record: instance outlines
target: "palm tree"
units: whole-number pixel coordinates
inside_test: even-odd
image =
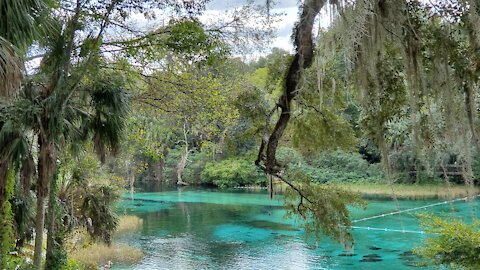
[[[36,133],[38,149],[37,177],[37,196],[36,231],[34,263],[37,269],[41,269],[43,234],[45,215],[45,201],[49,194],[50,183],[56,173],[58,154],[63,145],[62,141],[75,135],[87,138],[92,132],[98,154],[103,157],[109,148],[114,149],[119,140],[125,108],[124,92],[118,90],[118,82],[100,80],[94,85],[85,85],[82,81],[88,73],[93,62],[100,59],[96,47],[101,37],[110,13],[117,2],[113,1],[101,22],[101,28],[95,37],[88,39],[91,46],[82,48],[81,62],[73,63],[75,48],[74,41],[80,26],[80,17],[82,1],[78,1],[73,15],[65,21],[51,20],[49,32],[41,43],[46,52],[37,74],[29,78],[22,76],[22,54],[40,32],[38,28],[46,28],[42,20],[48,11],[47,0],[6,0],[0,3],[0,93],[2,104],[0,116],[0,142],[3,146],[10,145],[17,146],[13,151],[11,147],[1,147],[0,160],[0,202],[5,200],[6,174],[16,157],[29,156],[20,150],[25,144],[25,134]],[[24,91],[31,93],[31,99],[20,97],[13,99],[23,83]],[[91,109],[83,110],[71,105],[82,101]],[[27,122],[18,121],[19,116],[30,116]],[[83,90],[88,90],[89,98],[82,97]],[[30,114],[16,114],[14,110],[22,110]]]
[[[9,107],[5,102],[16,96],[23,81],[23,59],[27,49],[34,39],[39,36],[41,29],[47,29],[46,24],[44,23],[45,14],[48,10],[48,6],[44,0],[5,0],[0,2],[0,97],[2,114],[0,119],[0,218],[4,222],[0,231],[0,268],[4,266],[3,254],[7,253],[10,246],[6,242],[12,241],[5,232],[10,229],[12,215],[8,200],[10,195],[7,191],[8,180],[15,181],[6,176],[13,171],[12,164],[18,168],[22,165],[27,165],[27,160],[31,160],[28,153],[28,141],[25,135],[22,122],[6,117]],[[34,172],[26,169],[25,172],[30,175]],[[25,166],[25,168],[33,168],[30,166]],[[25,178],[30,178],[26,174]]]
[[[120,138],[124,131],[126,115],[128,110],[128,98],[123,88],[125,83],[122,75],[104,71],[99,73],[98,70],[90,73],[88,79],[91,83],[79,84],[78,89],[66,104],[62,119],[64,123],[62,127],[63,132],[58,136],[62,139],[56,142],[56,151],[70,151],[65,147],[66,143],[71,146],[80,144],[92,139],[98,158],[103,162],[107,153],[116,153],[120,144]],[[81,193],[83,196],[75,196],[81,203],[74,209],[81,208],[80,213],[71,213],[85,225],[92,225],[91,234],[109,243],[111,232],[116,228],[116,217],[110,208],[116,195],[108,186],[92,187],[82,181],[62,184],[62,195],[68,192]],[[56,262],[53,250],[64,240],[56,236],[56,228],[60,227],[56,213],[58,193],[57,185],[58,177],[52,177],[49,204],[49,211],[47,215],[48,225],[47,252],[46,263],[47,269],[53,269]],[[65,200],[69,196],[63,196]],[[86,221],[91,220],[91,224]]]

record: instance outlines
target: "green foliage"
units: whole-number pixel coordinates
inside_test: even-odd
[[[228,47],[220,41],[218,37],[211,34],[214,32],[206,32],[200,22],[195,19],[186,19],[173,23],[173,25],[168,27],[168,35],[166,39],[165,46],[171,51],[178,55],[180,55],[189,61],[204,62],[211,65],[225,57],[229,52]]]
[[[12,269],[33,270],[33,269],[32,265],[27,263],[24,258],[20,255],[12,255],[8,254],[3,258],[2,259],[6,261],[6,268],[1,268],[4,269]]]
[[[7,254],[14,248],[14,244],[13,223],[13,218],[12,209],[10,201],[14,193],[15,173],[14,169],[10,169],[7,174],[6,185],[6,199],[0,207],[0,268],[5,269],[9,269],[14,265],[10,265],[11,261],[7,259]]]
[[[86,144],[83,149],[74,155],[67,151],[61,157],[61,162],[58,171],[58,211],[57,216],[63,217],[64,224],[56,224],[60,227],[58,232],[67,234],[79,227],[85,227],[93,238],[102,240],[108,243],[111,239],[113,233],[117,223],[117,217],[113,209],[115,203],[118,198],[118,189],[123,187],[125,183],[110,172],[108,166],[102,166],[93,152],[92,145]]]
[[[277,151],[277,160],[283,164],[289,166],[301,164],[305,162],[304,158],[300,152],[293,148],[287,147],[279,147]]]
[[[110,244],[112,240],[112,235],[118,223],[118,218],[113,208],[113,203],[118,199],[118,195],[114,190],[114,189],[108,186],[102,186],[86,194],[86,196],[81,207],[82,214],[86,217],[91,219],[91,222],[87,220],[87,229],[92,237],[100,239],[106,243]]]
[[[365,207],[365,202],[361,199],[360,194],[340,188],[332,186],[319,184],[314,183],[312,179],[301,170],[289,169],[286,176],[295,185],[296,189],[288,187],[285,192],[285,205],[288,210],[288,216],[296,215],[300,216],[304,221],[304,225],[307,233],[312,233],[318,240],[322,233],[333,238],[338,241],[345,242],[353,241],[351,234],[348,232],[351,223],[347,206],[360,207]]]
[[[77,263],[74,259],[69,258],[66,263],[66,265],[60,270],[73,270],[84,269],[79,265],[81,264]]]
[[[331,151],[327,151],[312,155],[311,157],[305,159],[297,150],[285,147],[280,147],[277,154],[278,161],[285,165],[289,168],[296,171],[300,171],[311,179],[315,183],[345,183],[368,182],[372,183],[379,182],[383,182],[384,174],[379,164],[369,164],[360,154],[356,153],[345,152],[341,150]]]
[[[313,111],[309,111],[300,115],[292,121],[293,144],[307,154],[321,150],[331,150],[340,149],[353,150],[357,143],[350,123],[341,116],[330,111],[326,110],[320,113]]]
[[[37,38],[38,38],[48,30],[48,22],[49,8],[52,6],[53,0],[4,0],[0,5],[0,14],[2,14],[0,20],[0,39],[4,39],[26,52],[28,47]]]
[[[265,175],[255,166],[253,161],[254,159],[252,155],[242,156],[223,160],[219,162],[211,161],[207,163],[201,175],[202,182],[207,183],[212,183],[221,188],[254,185],[261,185],[265,183]]]
[[[268,73],[269,71],[267,67],[263,67],[255,70],[253,74],[252,74],[247,78],[253,85],[254,86],[259,89],[266,89],[267,85],[267,79]]]
[[[120,144],[120,140],[124,133],[125,121],[129,108],[129,100],[125,88],[125,81],[121,74],[111,73],[102,73],[102,76],[94,76],[92,85],[88,85],[91,87],[91,100],[95,113],[92,120],[88,123],[85,129],[91,129],[94,133],[94,143],[95,149],[101,160],[104,161],[107,150],[113,153],[116,153]]]
[[[257,86],[253,86],[250,84],[257,84],[254,82],[247,82],[255,76],[245,76],[237,79],[244,80],[243,87],[236,88],[231,99],[232,104],[238,112],[239,116],[237,122],[229,128],[228,136],[225,139],[224,151],[227,156],[232,155],[241,155],[252,150],[257,148],[257,135],[260,130],[262,130],[265,123],[265,116],[269,106],[264,88],[260,88]]]
[[[182,178],[184,178],[186,182],[194,184],[201,184],[202,182],[201,175],[208,161],[211,160],[211,153],[205,151],[195,151],[190,154],[188,160],[188,165],[185,169]]]
[[[448,267],[464,269],[480,269],[480,220],[475,220],[470,225],[458,219],[447,220],[434,216],[425,214],[420,216],[422,226],[429,235],[423,246],[415,250],[416,253],[428,259],[431,263]]]
[[[127,124],[127,145],[122,146],[124,150],[130,150],[140,154],[143,157],[149,160],[157,161],[164,157],[164,150],[165,144],[168,144],[174,134],[172,128],[169,128],[160,117],[152,117],[152,115],[147,113],[132,113],[128,119]]]
[[[349,153],[338,150],[331,152],[322,152],[315,157],[309,162],[310,166],[306,168],[306,173],[311,177],[313,181],[319,183],[336,182],[340,183],[344,182],[382,182],[384,176],[382,170],[378,164],[370,164],[357,153]]]
[[[402,59],[398,50],[388,43],[385,47],[384,55],[380,58],[376,64],[375,74],[368,74],[365,85],[360,84],[356,87],[365,87],[364,91],[368,91],[368,95],[364,101],[365,105],[363,108],[361,122],[366,133],[371,139],[378,139],[378,131],[385,132],[386,126],[388,122],[401,115],[403,107],[407,101],[405,81],[404,75],[402,71],[403,67]],[[366,76],[362,72],[359,76]]]

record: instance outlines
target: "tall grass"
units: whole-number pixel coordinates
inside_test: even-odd
[[[136,231],[143,227],[143,220],[140,218],[136,216],[126,215],[119,217],[119,222],[116,230],[116,234],[122,234]]]
[[[89,269],[95,269],[95,266],[99,266],[103,265],[109,261],[112,261],[113,264],[133,264],[137,263],[142,259],[143,255],[142,251],[139,249],[128,245],[115,243],[110,246],[102,243],[96,243],[80,249],[71,252],[70,256],[76,261],[84,265]]]
[[[349,183],[345,184],[335,184],[333,185],[361,193],[367,196],[389,197],[391,198],[395,197],[403,199],[429,199],[433,198],[444,199],[451,199],[475,195],[480,193],[480,189],[477,187],[470,187],[459,185],[454,185],[450,186],[444,185],[417,185],[415,184],[411,185],[401,184],[367,183]]]
[[[103,243],[95,243],[91,244],[91,239],[88,235],[85,230],[78,230],[70,234],[68,243],[69,257],[73,258],[75,261],[83,265],[85,269],[98,269],[109,261],[111,261],[115,264],[134,264],[142,260],[143,254],[140,249],[127,245],[113,242],[111,246],[109,246]],[[118,225],[115,234],[123,234],[139,230],[143,225],[143,221],[140,217],[124,215],[126,216],[120,216]]]

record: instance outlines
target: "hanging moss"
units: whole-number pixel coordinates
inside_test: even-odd
[[[332,26],[329,35],[322,35],[320,41],[329,45],[321,45],[317,57],[321,58],[321,83],[317,82],[322,88],[321,94],[325,95],[325,58],[332,54],[343,54],[348,81],[357,91],[362,107],[361,121],[366,137],[374,141],[381,150],[383,167],[388,172],[393,161],[389,158],[398,153],[409,153],[410,166],[405,167],[414,172],[424,172],[433,176],[438,169],[450,162],[449,156],[456,156],[458,162],[465,167],[465,181],[475,177],[471,171],[472,156],[476,150],[478,127],[478,82],[480,77],[479,30],[479,7],[471,1],[427,3],[420,1],[364,0],[351,5],[345,4],[340,11],[340,17]],[[325,52],[324,47],[333,48],[333,52]]]

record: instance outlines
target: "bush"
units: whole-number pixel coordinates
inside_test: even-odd
[[[207,183],[211,183],[221,188],[252,185],[264,185],[265,181],[265,177],[262,171],[255,166],[252,156],[242,156],[240,157],[232,158],[217,162],[208,162],[205,167],[201,175],[202,182]]]
[[[324,152],[318,155],[308,163],[299,163],[293,166],[294,169],[303,171],[306,174],[314,181],[318,183],[337,182],[346,182],[350,183],[357,182],[378,182],[382,180],[384,175],[382,170],[378,164],[370,164],[357,153],[349,153],[338,150],[336,151],[328,152]]]
[[[293,166],[305,163],[305,161],[302,155],[296,150],[292,148],[284,147],[280,147],[277,152],[277,160],[281,163],[288,166]]]
[[[455,269],[459,268],[468,269],[480,269],[480,221],[476,220],[472,224],[468,224],[456,219],[448,221],[429,215],[422,215],[422,226],[430,235],[426,240],[423,246],[415,250],[416,253],[430,260],[433,264],[446,266]]]

